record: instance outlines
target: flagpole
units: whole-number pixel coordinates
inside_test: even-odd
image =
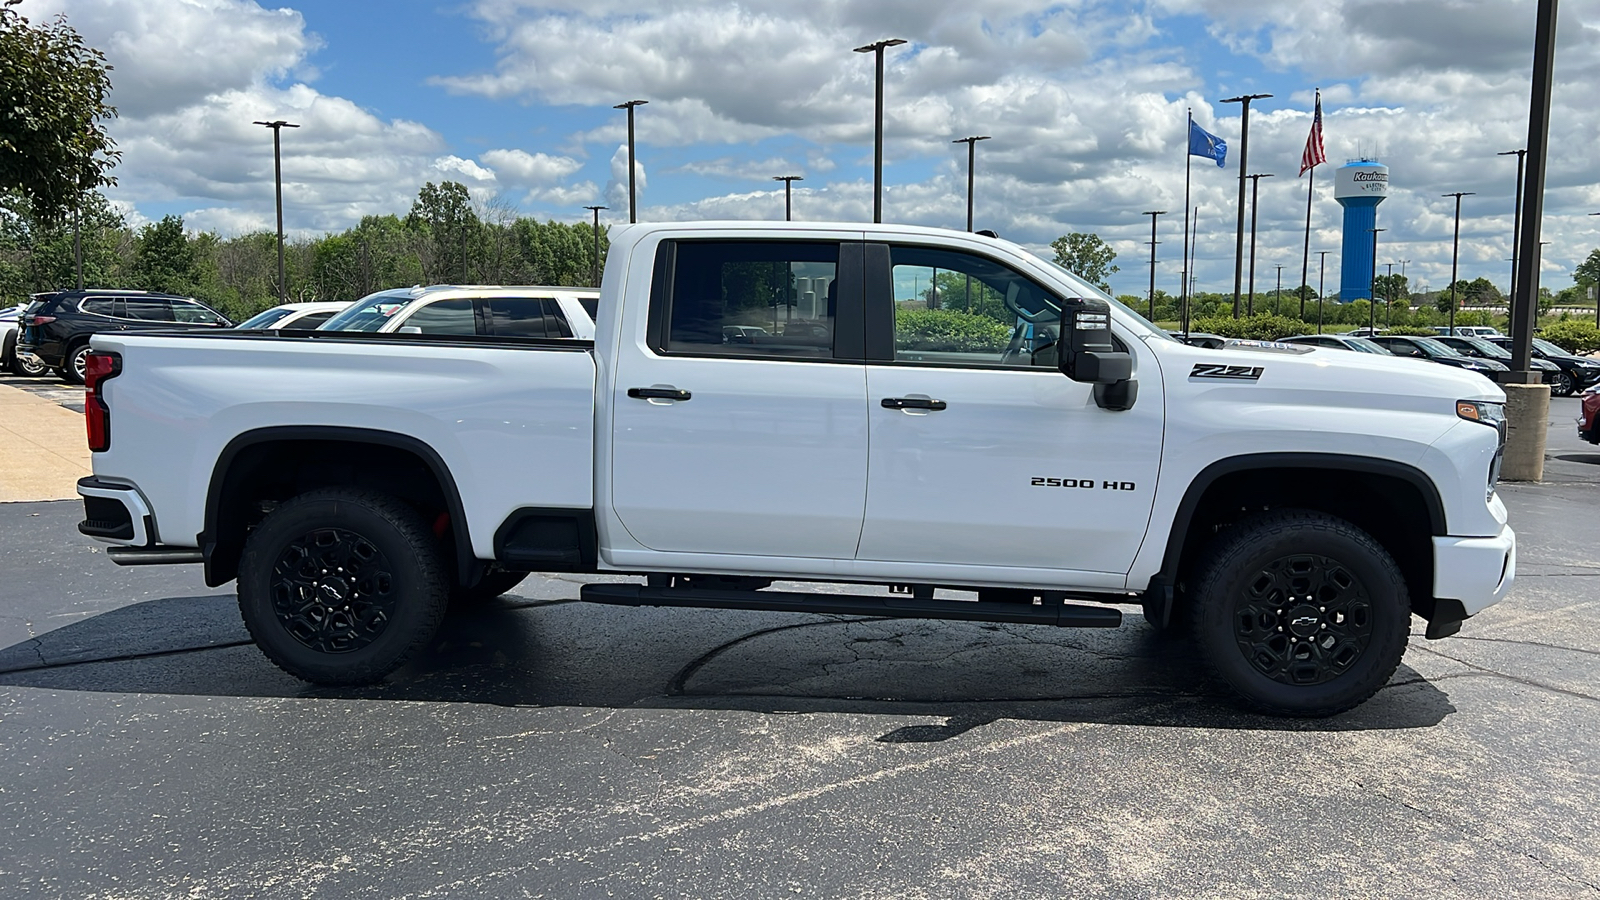
[[[1193,128],[1191,107],[1188,111],[1188,121],[1184,141],[1184,151],[1186,163],[1184,217],[1184,255],[1185,265],[1182,270],[1183,284],[1180,285],[1182,298],[1183,318],[1183,330],[1187,336],[1188,328],[1189,291],[1188,287],[1189,273],[1188,265],[1190,241],[1189,220],[1188,211],[1190,207],[1190,178],[1192,165],[1191,138]]]
[[[1185,295],[1183,317],[1183,329],[1185,340],[1189,336],[1190,328],[1190,304],[1191,298],[1188,291],[1188,281],[1193,279],[1194,258],[1197,253],[1198,233],[1198,208],[1196,205],[1193,212],[1193,231],[1194,239],[1190,248],[1186,272]],[[1186,225],[1188,220],[1186,215]]]
[[[1309,170],[1306,224],[1303,252],[1301,285],[1297,292],[1300,296],[1300,319],[1304,320],[1306,299],[1304,293],[1307,285],[1309,254],[1309,236],[1311,228],[1312,199],[1314,195],[1315,166]]]

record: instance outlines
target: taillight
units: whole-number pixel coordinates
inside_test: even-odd
[[[48,324],[55,321],[57,317],[45,315],[35,315],[30,317],[28,321],[22,324],[29,325],[41,325]]]
[[[116,353],[92,351],[85,356],[85,412],[88,443],[90,451],[99,452],[109,449],[110,439],[110,410],[99,394],[99,388],[102,382],[121,373],[121,358]]]

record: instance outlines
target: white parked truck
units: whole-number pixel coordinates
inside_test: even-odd
[[[203,563],[209,585],[236,579],[243,618],[265,655],[297,677],[335,685],[381,680],[431,639],[451,598],[497,595],[531,572],[633,573],[641,582],[584,585],[582,600],[619,604],[758,609],[1116,628],[1122,604],[1138,604],[1152,627],[1188,629],[1213,673],[1249,707],[1284,715],[1331,715],[1370,698],[1399,665],[1415,613],[1437,639],[1509,592],[1515,573],[1515,537],[1495,488],[1505,435],[1503,393],[1482,375],[1408,360],[1271,344],[1211,349],[1183,345],[1065,270],[997,237],[904,226],[710,222],[629,226],[614,231],[593,341],[459,335],[204,333],[95,336],[86,408],[95,475],[80,482],[88,533],[119,563]],[[774,580],[863,585],[855,594],[773,591]]]

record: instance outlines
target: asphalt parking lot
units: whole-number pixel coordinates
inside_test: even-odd
[[[1600,557],[1600,451],[1571,436],[1577,401],[1555,400],[1547,484],[1503,487],[1521,538],[1518,586],[1509,600],[1468,622],[1455,639],[1413,642],[1395,679],[1367,705],[1329,721],[1285,721],[1240,714],[1198,679],[1184,643],[1156,638],[1134,614],[1115,632],[740,612],[611,608],[577,603],[577,579],[533,578],[499,603],[452,614],[430,652],[381,686],[359,690],[313,689],[278,672],[247,641],[230,591],[204,588],[197,567],[119,569],[72,529],[82,509],[74,502],[0,504],[0,822],[0,895],[38,897],[302,896],[765,897],[1600,896]]]

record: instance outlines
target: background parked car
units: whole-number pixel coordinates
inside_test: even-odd
[[[344,301],[333,302],[320,301],[282,304],[264,311],[238,324],[235,328],[241,330],[277,329],[310,330],[316,329],[334,315],[352,304]]]
[[[1577,421],[1579,438],[1593,444],[1600,444],[1600,386],[1595,386],[1585,391],[1581,399],[1580,415]]]
[[[1497,361],[1509,369],[1512,355],[1506,350],[1480,337],[1442,335],[1434,339],[1467,356]],[[1561,369],[1554,364],[1538,358],[1530,358],[1530,368],[1540,372],[1544,383],[1554,385],[1561,375]]]
[[[186,330],[232,327],[233,323],[219,312],[192,298],[140,291],[97,289],[37,293],[18,319],[22,330],[17,352],[35,356],[44,365],[57,371],[63,378],[76,383],[83,383],[84,357],[89,348],[89,340],[94,334],[113,331]]]
[[[1228,338],[1218,335],[1209,333],[1193,332],[1186,334],[1182,332],[1169,332],[1177,339],[1190,345],[1215,349],[1221,349],[1226,343]]]
[[[393,333],[449,334],[594,339],[594,322],[582,301],[599,299],[597,289],[531,286],[439,286],[380,291],[361,299],[322,324],[318,330]]]
[[[0,367],[20,376],[36,376],[44,374],[48,369],[35,357],[17,354],[17,344],[20,337],[19,316],[27,304],[20,304],[0,311]]]
[[[1473,358],[1461,354],[1433,338],[1395,335],[1378,335],[1370,339],[1397,356],[1421,359],[1478,372],[1493,379],[1493,373],[1508,371],[1506,366],[1494,360]]]
[[[1561,371],[1551,382],[1551,392],[1558,396],[1569,396],[1578,391],[1584,390],[1600,381],[1600,362],[1574,356],[1549,341],[1535,337],[1532,341],[1532,358],[1545,360],[1559,367]],[[1505,350],[1511,351],[1511,338],[1504,336],[1491,336],[1484,338]]]
[[[1323,334],[1321,335],[1303,335],[1284,338],[1280,341],[1287,343],[1299,344],[1380,355],[1392,355],[1390,351],[1366,338],[1340,334]]]
[[[1434,326],[1434,330],[1440,335],[1475,337],[1497,336],[1502,334],[1496,328],[1485,326],[1455,326],[1453,335],[1451,335],[1451,326]]]

